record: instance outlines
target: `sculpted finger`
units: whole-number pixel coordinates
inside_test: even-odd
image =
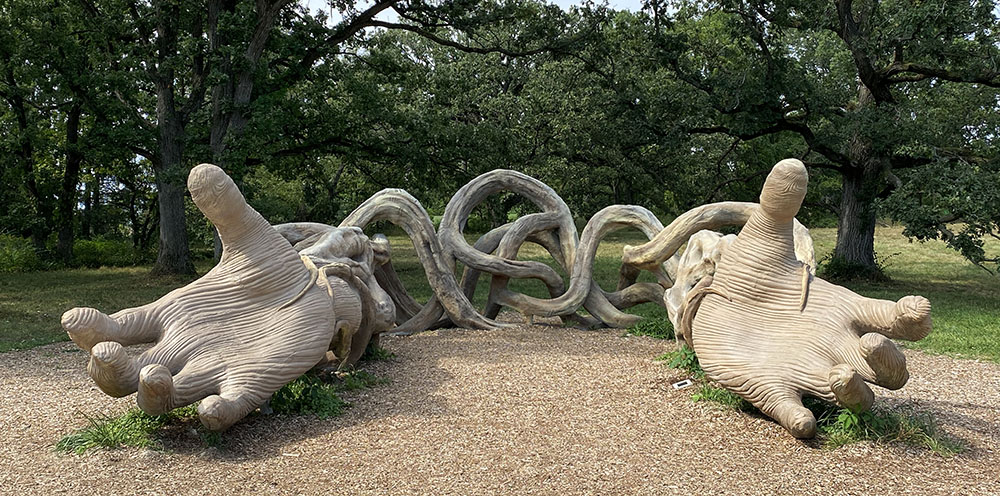
[[[123,310],[110,316],[93,308],[79,307],[66,311],[61,318],[61,324],[73,341],[84,350],[89,351],[98,343],[106,341],[116,342],[126,346],[134,344],[153,342],[159,337],[162,328],[156,316],[157,305],[151,304],[140,307]]]
[[[908,380],[908,374],[905,357],[893,342],[881,334],[875,333],[869,333],[862,336],[860,340],[860,351],[862,356],[871,368],[871,376],[866,379],[883,387],[894,390],[902,387]]]
[[[195,364],[188,364],[174,376],[166,366],[159,364],[151,364],[143,367],[139,375],[137,402],[140,409],[151,415],[159,415],[179,407],[185,406],[195,402],[217,391],[219,382],[221,378],[221,369],[200,367]]]
[[[92,346],[91,355],[87,368],[88,373],[99,388],[105,393],[114,397],[121,397],[126,396],[136,391],[139,372],[137,361],[126,354],[121,344],[114,342],[102,342]]]
[[[224,431],[262,404],[273,391],[264,396],[259,390],[240,387],[235,388],[223,388],[220,394],[210,396],[202,400],[198,407],[199,419],[206,428],[215,431]]]
[[[808,180],[808,176],[805,166],[801,161],[794,159],[785,159],[776,164],[766,178],[760,197],[760,206],[762,213],[773,220],[781,222],[790,222],[798,212],[804,199]]]
[[[796,438],[813,438],[816,433],[816,420],[812,412],[802,405],[801,396],[790,393],[784,394],[775,394],[768,397],[760,404],[755,404],[764,413],[774,419]]]
[[[889,337],[914,341],[922,339],[930,333],[932,326],[930,301],[923,297],[910,295],[904,297],[897,301],[895,307],[896,319],[890,329]]]
[[[841,364],[831,368],[829,375],[829,382],[830,388],[839,403],[843,406],[855,412],[868,411],[874,400],[874,394],[858,373],[846,364]]]
[[[222,240],[224,249],[242,251],[258,249],[265,250],[278,245],[285,258],[292,255],[297,263],[298,257],[287,241],[255,210],[247,204],[246,200],[233,181],[221,168],[210,164],[200,164],[191,170],[188,179],[188,188],[196,205],[216,227]]]
[[[927,336],[930,332],[932,327],[930,302],[926,298],[919,296],[905,296],[896,302],[859,297],[854,303],[854,323],[860,332],[877,332],[891,338],[917,341]]]

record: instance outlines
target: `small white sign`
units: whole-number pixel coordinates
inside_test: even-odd
[[[693,381],[690,379],[685,379],[685,380],[674,383],[673,386],[674,389],[681,389],[686,388],[692,385],[693,385]]]

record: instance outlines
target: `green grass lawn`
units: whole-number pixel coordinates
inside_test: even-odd
[[[60,317],[64,311],[77,306],[91,306],[110,313],[121,309],[145,304],[190,281],[193,277],[153,277],[149,276],[150,266],[142,267],[61,270],[23,273],[0,273],[0,351],[23,349],[69,339],[60,326]],[[200,273],[206,272],[211,266],[202,264],[198,267]]]
[[[919,294],[929,298],[933,306],[934,331],[925,340],[907,346],[950,355],[1000,361],[1000,278],[972,265],[939,242],[908,243],[897,227],[878,228],[875,247],[892,282],[880,284],[863,283],[851,285],[852,289],[866,296],[893,299],[909,294]],[[109,312],[149,302],[190,280],[183,278],[150,278],[149,267],[82,269],[0,275],[0,351],[26,348],[67,339],[59,324],[60,314],[75,306],[91,306]],[[406,236],[391,236],[394,266],[408,289],[419,301],[426,301],[431,292],[411,244]],[[606,289],[615,288],[623,245],[643,242],[637,235],[610,236],[600,248],[595,269],[596,280]],[[813,229],[818,258],[822,260],[832,251],[836,234],[834,229]],[[540,281],[512,281],[511,288],[539,297],[548,296]],[[542,249],[533,244],[521,249],[520,258],[554,264]],[[661,307],[646,303],[630,311],[643,316],[666,316]],[[481,277],[474,303],[481,307],[485,301],[489,283],[487,277]],[[1000,242],[987,247],[988,251],[1000,251]],[[211,265],[203,263],[198,268],[202,274]],[[648,273],[639,280],[653,281]]]

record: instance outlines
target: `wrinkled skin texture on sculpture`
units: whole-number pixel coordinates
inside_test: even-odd
[[[278,232],[289,241],[298,240],[294,246],[301,256],[307,256],[328,283],[336,318],[335,333],[330,349],[334,355],[328,359],[341,369],[354,365],[360,359],[371,339],[394,325],[395,305],[389,296],[380,286],[374,274],[374,268],[387,262],[389,258],[389,242],[383,235],[371,241],[359,227],[345,227],[337,228],[321,224],[312,224],[317,231],[306,233],[286,223],[275,227]]]
[[[680,327],[680,316],[687,304],[686,299],[691,290],[704,278],[713,274],[725,248],[735,240],[735,235],[723,235],[717,232],[707,230],[703,230],[696,233],[688,240],[685,249],[678,262],[674,278],[674,284],[664,293],[664,301],[669,319],[673,325],[675,330]]]
[[[144,412],[155,415],[201,400],[198,410],[203,425],[214,430],[224,430],[264,402],[278,389],[319,363],[331,345],[349,349],[352,335],[364,326],[364,298],[358,294],[359,281],[370,273],[371,248],[359,230],[336,233],[343,245],[325,252],[317,248],[316,258],[328,257],[325,262],[339,262],[327,277],[319,277],[319,269],[311,271],[297,252],[246,202],[230,178],[220,168],[205,164],[192,169],[187,183],[195,203],[217,228],[223,243],[222,261],[203,277],[147,305],[107,315],[93,308],[75,308],[64,313],[61,323],[75,343],[92,354],[87,370],[100,389],[111,396],[122,397],[137,391],[137,403]],[[156,342],[136,359],[127,356],[122,346]],[[374,305],[369,309],[373,326],[381,316]],[[368,272],[361,266],[369,260]]]
[[[713,277],[701,281],[700,305],[691,305],[691,295],[686,312],[694,312],[690,331],[694,349],[707,376],[751,402],[798,438],[814,437],[817,421],[801,401],[803,395],[814,396],[858,411],[870,409],[874,396],[866,381],[894,390],[903,386],[908,378],[904,356],[888,338],[920,340],[931,331],[930,303],[920,296],[907,296],[896,302],[864,298],[844,288],[810,276],[803,306],[803,264],[796,260],[793,248],[792,222],[806,192],[807,176],[804,166],[798,160],[785,160],[776,165],[766,180],[760,199],[760,208],[753,213],[735,241],[724,250]]]

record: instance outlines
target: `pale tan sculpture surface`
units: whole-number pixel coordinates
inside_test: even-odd
[[[205,164],[192,169],[187,183],[195,204],[217,226],[224,248],[220,263],[199,279],[147,305],[106,315],[93,308],[75,308],[64,313],[61,323],[75,343],[92,354],[87,371],[103,392],[118,397],[137,392],[137,403],[144,412],[155,415],[201,400],[198,409],[200,420],[210,429],[223,430],[266,401],[273,392],[324,360],[327,349],[333,349],[344,362],[357,353],[350,344],[355,333],[386,327],[392,313],[391,302],[381,290],[371,291],[373,250],[359,229],[330,231],[303,257],[246,202],[231,179],[220,168]],[[157,343],[134,360],[124,352],[123,345]]]
[[[731,234],[727,235],[708,230],[701,230],[690,237],[678,262],[673,285],[667,289],[664,295],[664,301],[668,316],[676,332],[680,325],[680,317],[687,304],[687,297],[691,290],[703,279],[714,274],[718,263],[726,247],[736,239],[736,235]]]
[[[579,236],[568,207],[550,187],[516,171],[496,170],[479,176],[456,193],[446,207],[439,231],[418,201],[401,189],[384,189],[358,207],[337,227],[316,223],[269,224],[248,205],[230,178],[219,168],[205,163],[192,170],[188,182],[193,200],[218,229],[224,246],[221,262],[202,278],[147,305],[107,315],[91,308],[72,308],[61,321],[73,341],[92,354],[87,371],[103,392],[116,397],[138,392],[137,403],[146,413],[157,414],[198,401],[200,419],[210,429],[223,430],[266,401],[279,388],[315,366],[347,367],[357,362],[368,345],[384,331],[415,332],[437,327],[498,328],[509,325],[495,320],[502,305],[527,315],[569,318],[587,326],[627,327],[639,319],[622,310],[647,301],[666,306],[679,337],[693,346],[708,376],[751,401],[799,437],[812,436],[816,423],[799,402],[805,393],[856,409],[869,408],[873,395],[864,380],[897,389],[908,379],[903,356],[885,336],[919,340],[930,331],[929,303],[921,297],[907,297],[895,303],[862,298],[843,288],[812,278],[816,265],[809,231],[794,220],[808,181],[800,161],[779,162],[765,184],[760,203],[722,202],[691,209],[665,227],[646,208],[615,204],[596,213]],[[375,221],[390,221],[403,229],[411,239],[435,296],[420,305],[406,290],[392,266],[388,240],[379,234],[370,239],[361,230]],[[521,194],[541,210],[488,232],[470,247],[462,233],[470,214],[487,196],[505,190]],[[624,250],[618,288],[607,292],[593,281],[593,265],[599,243],[608,233],[625,228],[639,229],[651,241]],[[520,247],[528,241],[543,246],[569,277],[568,282],[543,262],[516,260]],[[547,286],[550,298],[537,298],[509,290],[509,279],[536,278]],[[492,276],[487,306],[480,311],[470,303],[481,274]],[[156,343],[135,360],[121,346]],[[745,224],[739,236],[724,236],[706,230]],[[641,270],[651,271],[657,283],[636,282]],[[455,277],[458,262],[466,266],[461,281]]]
[[[810,276],[807,267],[796,258],[794,250],[793,220],[806,193],[807,175],[803,164],[796,160],[785,160],[776,165],[766,180],[761,195],[760,208],[755,210],[736,239],[723,252],[713,277],[706,277],[689,293],[682,321],[690,319],[690,339],[706,375],[751,402],[797,437],[813,437],[817,425],[814,416],[800,401],[804,394],[839,403],[856,411],[870,408],[874,396],[866,381],[891,389],[901,388],[908,379],[904,356],[888,338],[920,340],[931,331],[930,303],[920,296],[907,296],[896,302],[864,298],[847,289]]]

